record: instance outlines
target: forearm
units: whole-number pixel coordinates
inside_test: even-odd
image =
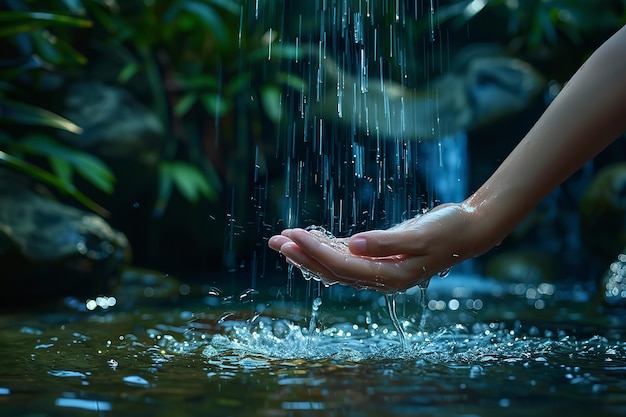
[[[488,235],[484,244],[489,247],[499,243],[549,192],[617,138],[626,128],[626,29],[622,28],[593,54],[553,102],[535,125],[491,177],[463,205],[486,229]]]

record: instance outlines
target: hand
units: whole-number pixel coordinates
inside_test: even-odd
[[[474,211],[461,204],[446,204],[437,207],[426,214],[406,221],[387,230],[379,230],[361,233],[345,239],[332,239],[318,232],[308,232],[302,229],[287,229],[269,240],[269,246],[284,255],[288,262],[318,277],[327,284],[342,283],[358,288],[372,288],[385,293],[402,291],[417,285],[427,285],[431,277],[466,259],[480,255],[491,247],[481,235],[481,229],[473,217]]]

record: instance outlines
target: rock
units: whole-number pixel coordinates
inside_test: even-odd
[[[391,81],[381,82],[372,79],[364,87],[361,79],[345,72],[336,64],[329,59],[325,60],[324,70],[326,77],[325,85],[333,87],[343,86],[338,92],[327,91],[322,108],[314,108],[314,113],[323,115],[326,120],[335,120],[342,123],[356,126],[361,132],[379,132],[386,138],[425,139],[454,134],[460,130],[467,130],[524,109],[546,86],[545,80],[528,64],[518,59],[499,55],[476,53],[448,73],[433,80],[427,90],[411,89]]]
[[[125,235],[111,228],[100,216],[61,203],[36,193],[25,179],[8,170],[0,170],[0,264],[2,268],[2,296],[4,302],[16,302],[43,301],[66,295],[93,295],[93,291],[102,291],[108,278],[114,275],[119,267],[130,260],[130,248]]]
[[[614,261],[619,252],[626,246],[626,163],[617,163],[607,166],[599,171],[583,193],[580,204],[580,233],[584,245],[603,262],[607,265]]]
[[[152,243],[146,236],[150,235],[151,221],[159,187],[158,183],[162,144],[164,139],[162,123],[156,115],[142,104],[128,91],[120,87],[94,82],[81,82],[70,86],[65,97],[65,108],[63,115],[84,129],[82,134],[63,138],[68,145],[90,153],[100,158],[111,168],[117,179],[114,191],[111,195],[105,195],[84,182],[76,182],[81,190],[107,209],[111,214],[110,221],[113,226],[124,232],[133,246],[136,261],[145,262],[149,255],[144,255],[152,250]]]
[[[83,134],[66,138],[77,148],[89,151],[102,158],[132,158],[135,162],[145,166],[155,166],[159,159],[160,147],[163,137],[163,127],[158,118],[141,104],[127,91],[119,87],[106,85],[101,83],[84,82],[73,84],[69,89],[65,99],[65,108],[64,115],[83,129]]]
[[[551,255],[543,251],[516,250],[500,253],[490,258],[485,267],[485,274],[500,281],[510,283],[517,283],[537,285],[541,283],[554,281],[555,269]]]
[[[79,135],[67,135],[63,138],[68,145],[90,153],[102,159],[112,170],[118,180],[115,187],[115,193],[111,196],[97,194],[93,197],[107,207],[114,215],[122,213],[139,204],[152,208],[158,187],[157,180],[163,137],[163,126],[155,114],[146,108],[129,92],[119,87],[93,82],[84,82],[71,85],[66,93],[64,116],[82,128],[83,132]],[[89,193],[88,187],[80,184],[81,189]]]

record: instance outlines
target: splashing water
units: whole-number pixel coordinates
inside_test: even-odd
[[[462,408],[467,415],[499,415],[511,411],[548,417],[558,408],[570,416],[623,415],[624,403],[623,373],[626,368],[626,344],[622,340],[623,326],[600,324],[597,317],[569,319],[548,323],[545,316],[534,316],[535,325],[494,320],[483,323],[443,325],[434,331],[417,332],[407,327],[407,349],[399,345],[392,326],[377,313],[384,313],[384,299],[374,306],[361,299],[360,305],[333,311],[334,303],[325,298],[316,320],[314,338],[305,318],[291,308],[288,320],[281,303],[259,304],[253,309],[239,307],[240,297],[223,297],[224,304],[211,306],[187,326],[191,312],[163,309],[108,311],[103,315],[75,316],[70,321],[49,315],[31,316],[21,328],[15,326],[15,317],[5,317],[0,325],[3,340],[12,341],[3,348],[2,407],[11,415],[19,415],[26,405],[41,408],[43,404],[55,404],[55,409],[47,414],[67,414],[66,406],[102,412],[113,409],[124,415],[148,414],[259,415],[309,414],[326,414],[340,408],[363,416],[420,414],[426,408],[438,415],[457,415]],[[490,317],[506,317],[508,302],[500,301]],[[571,313],[578,313],[586,302],[568,306]],[[233,308],[235,313],[220,321],[225,309]],[[554,311],[564,315],[567,309],[561,302]]]
[[[322,304],[322,299],[318,297],[313,300],[312,307],[310,322],[309,327],[309,334],[311,338],[312,338],[316,330],[316,322],[320,307]]]
[[[407,335],[402,324],[398,318],[397,311],[396,312],[397,304],[397,297],[403,293],[395,293],[393,294],[386,294],[385,297],[390,318],[399,336],[400,341],[403,349],[408,350],[409,346],[407,340]]]
[[[459,324],[442,327],[431,333],[424,330],[412,331],[397,319],[393,326],[396,331],[381,323],[358,316],[352,323],[348,321],[319,327],[311,320],[310,325],[304,327],[285,319],[262,316],[249,320],[230,321],[219,333],[210,335],[197,329],[186,332],[182,341],[169,337],[159,337],[159,345],[164,351],[181,354],[187,354],[200,351],[210,365],[222,370],[241,368],[264,368],[277,361],[315,361],[336,360],[351,362],[398,360],[409,361],[416,360],[453,366],[537,363],[548,364],[572,353],[578,357],[597,357],[618,360],[626,360],[626,344],[612,342],[601,336],[578,338],[565,331],[541,330],[536,326],[523,327],[518,321],[510,327],[503,323],[476,323],[470,326]],[[394,303],[389,300],[390,309],[394,309]],[[399,334],[403,343],[398,343]]]

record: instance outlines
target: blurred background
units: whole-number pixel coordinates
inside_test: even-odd
[[[589,54],[626,22],[626,0],[499,0],[377,1],[358,0],[296,2],[285,0],[2,0],[0,6],[0,272],[4,307],[117,291],[125,296],[170,298],[215,288],[234,293],[249,288],[266,288],[275,295],[289,278],[282,259],[267,249],[267,238],[288,226],[321,225],[336,235],[392,225],[445,201],[462,198],[480,185],[506,156]],[[624,142],[620,140],[548,197],[500,247],[471,264],[472,273],[504,280],[531,282],[582,279],[596,283],[626,245],[626,172]],[[437,157],[452,155],[450,166],[463,168],[451,175],[465,184],[454,193],[436,183],[445,175],[420,162],[449,142],[453,144]],[[395,105],[412,110],[401,120],[393,119]]]

